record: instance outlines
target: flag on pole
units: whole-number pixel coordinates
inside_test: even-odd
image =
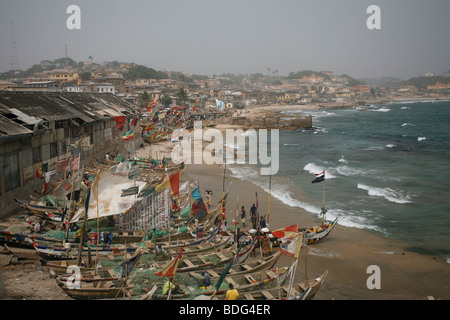
[[[170,179],[168,178],[166,179],[161,183],[155,187],[155,191],[159,192],[165,189],[171,188],[170,187]]]
[[[244,244],[242,242],[237,252],[234,257],[225,268],[222,272],[220,277],[216,283],[215,286],[215,290],[218,291],[223,281],[226,277],[232,265],[235,264],[235,260],[237,257]],[[252,249],[254,248],[252,247],[251,247]],[[254,247],[254,242],[253,245]]]
[[[200,198],[193,201],[191,209],[193,214],[196,218],[201,219],[207,216],[207,210],[204,201]]]
[[[300,233],[295,236],[289,239],[291,240],[286,244],[280,245],[280,252],[296,259],[298,258],[300,253],[300,249],[302,245],[303,237],[303,233]]]
[[[199,200],[200,199],[201,201],[202,197],[198,188],[198,187],[194,189],[191,193],[191,197],[195,200]]]
[[[122,135],[122,139],[125,140],[129,140],[134,138],[134,134],[133,130],[131,130],[127,132]]]
[[[174,276],[178,267],[179,262],[181,258],[183,250],[184,250],[185,243],[184,243],[179,254],[176,259],[173,259],[163,266],[162,270],[154,274],[161,276],[168,277]]]
[[[178,195],[179,193],[179,171],[176,172],[178,173],[176,173],[169,178],[170,182],[170,186],[172,190],[173,195]]]
[[[88,212],[90,197],[91,189],[92,188],[88,187],[87,193],[85,201],[85,210],[86,216]]]
[[[37,178],[41,178],[43,175],[43,173],[42,166],[39,166],[36,170],[35,174]]]
[[[312,183],[316,183],[321,182],[325,180],[325,170],[323,170],[323,172],[316,174],[315,173],[316,178],[312,181]]]

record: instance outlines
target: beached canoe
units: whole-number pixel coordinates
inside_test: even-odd
[[[326,278],[328,274],[328,269],[319,277],[315,279],[300,282],[293,284],[289,296],[289,300],[309,300],[313,299],[321,287]],[[240,299],[247,300],[288,300],[289,284],[285,284],[284,286],[267,289],[253,291],[244,293],[240,295]]]
[[[37,241],[31,241],[34,248],[42,258],[49,260],[73,260],[78,258],[79,252],[79,244],[75,243],[67,243],[66,246],[41,244]],[[135,245],[126,247],[122,245],[100,246],[98,248],[98,254],[101,255],[122,254],[135,252],[139,247],[137,244]],[[93,256],[97,254],[97,247],[83,247],[81,255],[85,257],[89,255]]]
[[[70,297],[74,299],[81,300],[113,299],[117,297],[131,296],[132,287],[125,285],[124,281],[120,280],[106,281],[93,282],[85,283],[80,282],[78,285],[69,285],[56,279],[58,286]]]
[[[283,267],[279,268],[272,268],[272,269],[237,275],[228,274],[224,279],[222,286],[223,289],[216,290],[210,287],[201,294],[211,296],[213,295],[220,300],[224,298],[228,289],[228,285],[232,284],[235,289],[237,289],[239,293],[258,290],[271,289],[275,287],[284,285],[286,279],[290,272],[290,267]],[[215,286],[215,283],[211,284]]]
[[[27,234],[27,233],[12,232],[5,230],[0,230],[0,244],[8,244],[6,245],[32,249],[33,247],[33,241],[40,241],[44,243],[51,244],[57,244],[62,245],[62,240],[49,237],[42,236],[34,233]]]
[[[232,247],[226,248],[232,241],[232,236],[228,236],[224,237],[220,236],[214,240],[210,238],[210,241],[202,242],[196,244],[186,245],[183,250],[183,256],[188,256],[200,254],[204,254],[216,252],[220,252],[226,250],[230,251]],[[162,249],[168,252],[163,254],[166,256],[176,256],[180,249],[179,243],[177,243],[175,249],[172,245],[170,248],[168,243],[164,242],[165,243],[159,243],[156,245],[161,245],[161,249]]]
[[[298,231],[300,232],[304,231],[304,237],[306,240],[308,245],[309,244],[313,244],[318,242],[326,238],[330,233],[337,223],[338,218],[335,219],[335,220],[327,224],[324,224],[321,226],[316,227],[312,228],[299,229]]]
[[[85,283],[93,283],[103,281],[115,281],[120,279],[119,275],[116,274],[112,268],[101,268],[98,270],[93,270],[85,271],[81,274],[81,269],[79,274],[73,273],[68,273],[55,276],[60,282],[65,284],[69,283],[73,283],[77,281]]]
[[[228,272],[229,275],[234,276],[252,273],[258,271],[271,269],[282,255],[279,251],[271,255],[263,258],[257,257],[249,258],[244,262],[236,265],[232,265]],[[216,279],[220,277],[224,269],[223,267],[218,268],[217,267],[213,268],[209,268],[205,269],[210,275],[212,280]],[[197,271],[188,273],[193,277],[198,279],[202,277],[201,272]]]
[[[242,249],[236,256],[236,252],[232,251],[215,252],[203,255],[182,256],[177,269],[177,274],[178,272],[182,273],[185,272],[196,271],[224,266],[230,262],[231,260],[236,259],[236,264],[240,264],[244,263],[254,248],[254,243]],[[155,262],[153,265],[154,268],[159,270],[162,269],[167,262]]]

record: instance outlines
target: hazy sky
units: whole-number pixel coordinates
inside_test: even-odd
[[[0,0],[0,72],[7,71],[11,65],[11,20],[14,24],[19,68],[26,69],[43,60],[64,57],[67,44],[68,56],[77,61],[87,61],[91,55],[97,63],[114,60],[139,63],[158,70],[179,71],[190,74],[253,73],[259,72],[269,74],[268,69],[278,69],[278,76],[301,70],[334,71],[336,75],[345,73],[357,78],[391,76],[407,79],[427,72],[444,73],[450,69],[450,0],[313,0],[127,0]],[[69,5],[78,5],[81,10],[81,30],[69,30],[65,24],[69,16],[66,12]],[[378,5],[381,10],[381,30],[369,30],[365,23],[371,15],[365,12],[370,5]]]

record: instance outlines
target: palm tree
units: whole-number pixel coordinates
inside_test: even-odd
[[[172,103],[172,99],[168,96],[167,95],[163,95],[160,99],[160,103],[166,107],[170,105]]]
[[[88,58],[92,64],[92,60],[95,59],[90,55]]]
[[[185,105],[185,104],[188,99],[188,95],[186,91],[182,88],[181,87],[177,94],[177,97],[180,102],[182,102],[183,105]]]
[[[148,105],[150,101],[150,97],[147,92],[148,91],[144,91],[140,98],[141,98],[141,103],[145,106],[147,106]]]

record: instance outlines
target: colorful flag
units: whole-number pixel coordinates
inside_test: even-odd
[[[75,168],[77,171],[79,168],[80,161],[79,157],[77,157],[73,159],[72,162],[72,168]]]
[[[204,218],[207,214],[207,210],[205,204],[202,199],[202,198],[194,200],[194,201],[192,205],[192,211],[193,215],[199,219],[200,219]]]
[[[88,211],[90,199],[91,188],[89,186],[87,192],[87,193],[85,201],[85,213],[87,216],[88,212]]]
[[[201,200],[202,198],[202,197],[198,188],[198,187],[194,189],[191,193],[191,197],[195,200]]]
[[[298,258],[300,253],[300,249],[302,245],[303,239],[303,233],[300,233],[293,237],[285,244],[280,245],[280,252],[291,257]]]
[[[125,123],[126,119],[126,117],[124,116],[115,116],[114,119],[115,122],[120,123]]]
[[[223,281],[226,277],[229,271],[229,270],[234,263],[236,258],[238,255],[244,244],[242,242],[235,256],[225,268],[222,272],[220,277],[216,283],[215,285],[215,289],[216,291],[219,290],[221,285]],[[252,248],[253,250],[254,242],[253,244]]]
[[[170,179],[168,178],[166,179],[161,183],[155,187],[155,190],[158,192],[162,191],[162,190],[170,188]]]
[[[125,140],[129,140],[134,138],[134,134],[133,130],[131,130],[127,132],[122,135],[122,139]]]
[[[184,243],[179,254],[176,259],[173,259],[163,266],[162,270],[154,274],[161,276],[167,277],[171,277],[175,274],[184,249],[185,243]]]
[[[173,195],[178,195],[179,193],[179,171],[173,175],[169,178],[170,182],[170,184],[172,191]]]
[[[317,183],[325,180],[325,170],[322,172],[314,175],[317,177],[311,182],[313,183]]]
[[[122,278],[124,279],[128,277],[139,260],[142,255],[142,253],[138,253],[133,257],[122,263],[120,265],[122,268]]]
[[[35,174],[37,178],[41,178],[43,175],[43,173],[42,166],[40,166],[36,169],[36,173]]]
[[[298,225],[296,224],[297,225],[292,225],[285,228],[277,229],[271,232],[273,236],[279,239],[286,238],[290,238],[297,235],[298,229]]]

